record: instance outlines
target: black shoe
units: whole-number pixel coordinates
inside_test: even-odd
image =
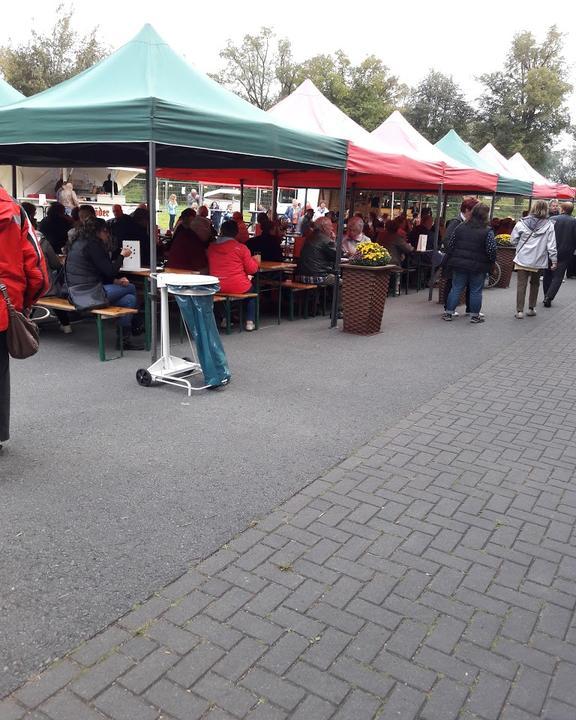
[[[550,299],[546,298],[543,301],[543,306],[550,309],[552,302]]]

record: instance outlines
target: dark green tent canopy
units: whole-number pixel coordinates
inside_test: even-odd
[[[500,172],[496,169],[476,152],[458,135],[453,128],[447,134],[436,143],[436,146],[449,156],[464,164],[486,172]],[[518,195],[523,195],[528,196],[532,195],[533,183],[527,182],[499,174],[497,189],[497,194]]]
[[[175,167],[217,168],[244,167],[286,168],[307,166],[340,169],[346,167],[347,141],[292,130],[274,121],[269,115],[245,101],[193,68],[170,48],[150,25],[145,25],[135,38],[96,65],[77,76],[43,92],[0,110],[0,163],[14,163],[22,165],[128,165],[143,166],[147,164],[149,142],[155,142],[157,165]]]
[[[22,100],[25,96],[7,83],[4,79],[0,78],[0,106],[11,104]]]

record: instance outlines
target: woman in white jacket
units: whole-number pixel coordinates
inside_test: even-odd
[[[548,218],[548,204],[544,201],[536,201],[533,206],[529,215],[518,222],[513,229],[511,240],[516,247],[516,253],[514,261],[517,272],[517,300],[515,317],[521,320],[524,316],[524,308],[527,285],[530,280],[530,287],[527,316],[536,316],[535,310],[539,288],[540,276],[540,271],[548,268],[555,269],[557,260],[557,252],[554,227],[552,222]]]

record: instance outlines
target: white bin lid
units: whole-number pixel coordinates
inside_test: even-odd
[[[178,273],[159,273],[157,276],[157,283],[158,287],[164,287],[169,285],[174,286],[188,286],[211,285],[219,283],[219,279],[214,276],[194,274]]]

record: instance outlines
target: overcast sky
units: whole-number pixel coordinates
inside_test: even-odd
[[[99,24],[101,40],[115,49],[130,39],[145,22],[150,22],[169,43],[199,69],[208,72],[217,70],[220,65],[218,54],[229,37],[238,42],[246,32],[255,32],[264,24],[291,41],[296,61],[300,61],[319,53],[329,53],[341,48],[355,63],[374,52],[405,84],[414,85],[432,68],[454,76],[471,100],[477,95],[478,87],[474,80],[477,75],[501,68],[512,37],[515,33],[530,29],[541,41],[548,26],[555,22],[562,28],[562,19],[570,15],[558,5],[545,6],[532,0],[486,0],[481,3],[471,4],[456,0],[441,0],[437,4],[415,0],[408,3],[369,0],[354,4],[282,2],[271,0],[222,0],[209,3],[189,2],[178,3],[106,0],[75,3],[75,17],[79,31],[84,32]],[[29,26],[42,30],[52,27],[58,3],[56,0],[26,0],[24,4],[6,3],[0,28],[0,44],[24,41]],[[566,25],[565,55],[570,64],[569,81],[576,86],[576,25],[570,20]],[[576,124],[576,94],[569,99],[572,119]]]

